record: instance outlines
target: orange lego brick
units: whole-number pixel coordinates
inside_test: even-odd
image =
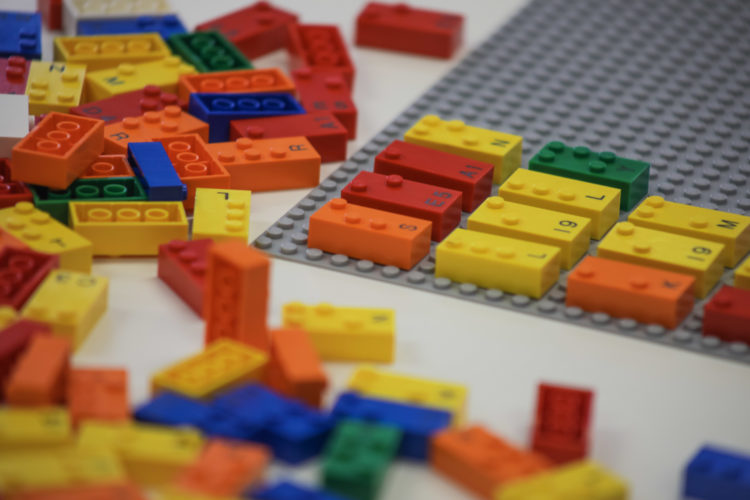
[[[28,245],[27,245],[20,240],[13,236],[11,233],[0,227],[0,250],[5,248],[28,249]]]
[[[13,180],[40,185],[56,189],[65,189],[101,154],[103,147],[104,122],[100,120],[55,112],[51,112],[45,116],[37,126],[23,139],[15,145],[12,151],[11,168]]]
[[[266,382],[268,386],[280,393],[290,397],[298,399],[314,407],[320,407],[323,393],[328,383],[327,377],[318,354],[308,333],[302,329],[292,328],[271,329],[271,340],[270,360],[266,372]]]
[[[80,179],[95,178],[126,177],[134,177],[135,175],[132,169],[128,163],[126,155],[99,155],[79,177]]]
[[[295,91],[295,85],[287,75],[279,68],[266,68],[262,69],[250,69],[182,75],[179,80],[178,87],[178,98],[183,101],[188,101],[191,93],[227,93],[282,92],[294,95]]]
[[[97,420],[127,420],[130,415],[130,410],[128,394],[128,375],[126,369],[109,369],[105,368],[97,369],[86,369],[76,368],[69,371],[67,394],[68,407],[74,426],[84,420],[90,419]]]
[[[64,488],[47,488],[25,492],[13,493],[8,496],[6,500],[147,500],[147,498],[140,488],[133,484],[127,483],[125,484],[99,485],[73,486]]]
[[[301,137],[292,137],[254,140],[246,138],[240,138],[233,142],[213,143],[207,145],[208,149],[230,174],[232,189],[250,190],[254,192],[261,191],[292,189],[317,186],[319,181],[321,158],[306,138]]]
[[[335,198],[326,203],[309,218],[308,247],[320,249],[335,254],[343,254],[353,258],[370,260],[379,264],[396,266],[407,270],[411,268],[429,253],[433,223],[429,221],[377,209],[350,204],[345,199]]]
[[[19,358],[9,377],[6,388],[6,402],[13,405],[26,406],[38,406],[60,404],[64,398],[66,377],[71,349],[70,342],[63,337],[42,335],[36,335],[31,341],[28,348]]]
[[[215,243],[209,252],[204,303],[204,318],[206,323],[205,338],[206,345],[220,338],[229,338],[255,347],[268,353],[270,341],[266,323],[270,261],[269,257],[264,253],[248,246],[244,243],[236,240],[228,240]]]
[[[179,106],[173,105],[157,111],[149,111],[140,116],[124,118],[122,121],[108,124],[104,127],[104,154],[127,154],[127,147],[130,142],[147,142],[157,137],[169,137],[188,134],[198,134],[204,141],[208,141],[208,124],[184,112]]]
[[[587,256],[568,276],[566,299],[566,306],[575,306],[589,312],[603,312],[617,318],[631,318],[644,323],[660,324],[667,328],[676,328],[693,309],[694,301],[693,288],[696,280],[692,276],[634,264],[591,256]]]
[[[485,499],[492,499],[495,492],[504,484],[513,480],[540,472],[551,467],[551,463],[542,455],[529,451],[525,451],[509,444],[477,424],[465,429],[446,429],[434,435],[431,445],[429,461],[438,471],[457,483]]]

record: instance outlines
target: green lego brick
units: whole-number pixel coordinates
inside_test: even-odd
[[[39,209],[48,212],[51,216],[64,224],[68,224],[68,216],[69,212],[68,205],[70,200],[79,201],[139,201],[148,199],[144,190],[135,177],[119,177],[115,178],[100,178],[82,179],[76,180],[67,190],[54,190],[41,186],[30,186],[32,192],[34,205]]]
[[[342,420],[337,425],[325,449],[322,472],[325,488],[352,500],[372,500],[376,498],[386,472],[397,452],[403,434],[398,428],[372,423],[346,420]]]
[[[648,190],[650,164],[642,161],[621,158],[610,152],[595,153],[583,146],[575,147],[569,147],[557,140],[548,144],[529,161],[529,169],[570,178],[608,186],[621,190],[621,198],[620,209],[628,211],[632,208],[647,194]]]
[[[192,65],[201,73],[245,69],[253,69],[251,62],[223,35],[217,31],[206,31],[186,34],[177,34],[169,37],[168,43],[173,52],[186,62]]]

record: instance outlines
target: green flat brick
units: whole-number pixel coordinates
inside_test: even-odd
[[[217,31],[206,31],[186,34],[177,34],[169,37],[168,43],[173,52],[186,62],[192,65],[201,73],[245,69],[253,69],[251,62],[223,35]]]
[[[399,429],[378,424],[356,421],[342,420],[336,427],[326,447],[323,462],[322,474],[325,488],[352,500],[372,500],[376,498],[388,467],[395,457],[401,441],[402,433]]]
[[[610,152],[595,153],[585,147],[569,147],[558,141],[549,143],[529,161],[529,169],[565,177],[613,187],[621,190],[621,200],[620,209],[626,211],[631,209],[647,194],[648,190],[650,164],[642,161],[621,158]]]
[[[117,177],[115,178],[103,178],[81,179],[77,180],[66,190],[54,190],[41,186],[29,186],[32,192],[34,205],[39,209],[47,212],[54,218],[64,224],[68,224],[68,216],[69,212],[68,205],[69,201],[139,201],[147,199],[146,193],[135,177]]]

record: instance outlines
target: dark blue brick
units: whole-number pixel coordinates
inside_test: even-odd
[[[78,24],[78,35],[99,35],[141,33],[158,32],[165,40],[169,37],[176,34],[183,34],[187,32],[185,27],[176,15],[166,15],[162,16],[142,16],[135,18],[101,19],[89,20],[81,20]]]
[[[160,142],[144,142],[142,143],[129,143],[128,148],[128,159],[136,175],[140,181],[150,201],[183,201],[187,195],[187,187],[181,181],[169,158],[168,154]]]
[[[685,472],[684,496],[691,499],[700,500],[743,500],[750,499],[750,456],[743,455],[709,446],[705,446],[696,454],[686,467]]]
[[[140,421],[169,426],[189,425],[198,427],[210,417],[212,412],[209,404],[179,394],[168,392],[162,392],[154,397],[148,402],[138,407],[134,412],[134,418]]]
[[[255,500],[345,500],[344,498],[328,492],[307,487],[300,486],[288,481],[282,481],[272,485],[253,488],[244,494],[243,497]]]
[[[28,59],[41,59],[41,15],[38,13],[29,13],[0,11],[0,57],[6,58],[15,55],[23,56]]]

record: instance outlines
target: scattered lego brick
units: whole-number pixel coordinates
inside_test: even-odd
[[[106,178],[123,177],[136,177],[128,162],[126,155],[100,155],[84,172],[79,178],[80,179]]]
[[[45,335],[51,333],[47,324],[29,320],[15,318],[15,311],[6,306],[0,309],[0,314],[4,318],[9,313],[14,317],[0,328],[0,399],[2,399],[6,385],[7,380],[19,358],[26,350],[33,337],[37,335]]]
[[[319,71],[339,73],[346,83],[349,89],[353,89],[355,70],[346,45],[338,27],[333,25],[311,25],[297,24],[289,27],[289,42],[288,49],[290,53],[292,69],[308,68],[314,72]]]
[[[197,32],[173,35],[169,38],[168,42],[173,52],[201,73],[235,70],[252,69],[252,64],[237,48],[218,31],[201,31]]]
[[[156,394],[147,402],[134,409],[133,416],[137,421],[167,426],[191,426],[199,429],[215,416],[209,404],[201,400],[185,396],[177,392],[161,391]]]
[[[29,70],[29,75],[25,92],[29,98],[29,112],[33,115],[39,115],[54,111],[67,114],[71,108],[79,105],[82,101],[86,72],[86,66],[81,64],[58,63],[43,61],[32,61]]]
[[[12,496],[11,500],[148,500],[141,491],[139,487],[134,484],[126,483],[122,484],[78,486],[72,486],[60,488],[46,488],[42,490],[17,493]]]
[[[595,462],[589,461],[579,461],[516,480],[499,489],[494,497],[495,500],[514,500],[530,498],[542,498],[546,500],[565,500],[569,499],[584,500],[627,500],[629,496],[628,488],[625,481]]]
[[[138,178],[142,184],[150,201],[182,201],[186,199],[188,191],[187,187],[182,181],[174,165],[163,144],[159,142],[130,142],[128,146],[128,160]]]
[[[88,72],[86,79],[89,98],[95,100],[107,99],[118,95],[143,89],[147,85],[155,85],[165,92],[176,93],[180,75],[195,73],[195,69],[191,66],[182,62],[180,58],[175,56],[171,56],[159,60],[134,64],[130,63],[122,63],[114,68],[107,68]]]
[[[147,85],[141,89],[129,92],[122,93],[109,98],[91,102],[69,109],[71,114],[99,119],[108,124],[121,121],[128,117],[137,117],[149,111],[159,111],[168,106],[181,105],[174,93],[165,92],[157,85]]]
[[[0,37],[0,57],[21,56],[30,59],[41,59],[41,14],[36,13],[0,11],[0,33],[2,33],[2,37]]]
[[[750,256],[746,260],[735,269],[734,278],[734,286],[739,288],[746,289],[750,290]]]
[[[308,487],[304,487],[288,481],[282,481],[269,485],[268,484],[254,488],[249,491],[249,497],[258,500],[286,500],[294,498],[303,498],[307,500],[345,500],[341,497],[323,490],[318,490]]]
[[[588,453],[592,401],[594,396],[593,391],[547,384],[540,384],[538,390],[536,414],[532,434],[532,449],[543,454],[556,463],[566,463],[585,458]]]
[[[78,21],[77,35],[108,35],[138,33],[150,33],[157,32],[165,41],[172,35],[187,33],[187,30],[178,16],[171,14],[166,15],[144,15],[132,18],[90,19]]]
[[[351,92],[342,76],[336,72],[314,71],[309,68],[303,68],[294,71],[292,75],[294,80],[301,103],[308,113],[327,112],[333,114],[346,129],[348,134],[348,139],[352,140],[356,138],[357,118],[357,108],[351,98]]]
[[[5,388],[5,400],[7,404],[22,406],[40,406],[62,404],[64,397],[66,373],[68,369],[70,350],[70,343],[68,339],[59,336],[37,335],[30,340],[27,350],[22,353],[8,378]]]
[[[20,249],[8,247],[0,249],[0,305],[8,305],[17,310],[21,309],[31,295],[43,281],[49,272],[59,266],[59,259],[57,255],[44,254],[27,249]]]
[[[249,222],[251,198],[251,192],[246,190],[212,189],[200,187],[195,190],[195,207],[193,216],[192,239],[201,239],[206,238],[215,241],[234,239],[247,243],[249,232]]]
[[[12,56],[8,58],[0,58],[0,93],[7,94],[25,94],[29,70],[31,62],[23,57],[19,56]]]
[[[3,111],[3,119],[0,123],[0,163],[2,163],[4,171],[7,171],[7,164],[3,158],[7,158],[11,156],[13,147],[25,137],[29,132],[29,98],[25,95],[20,95],[0,94],[0,107]]]
[[[89,73],[110,68],[115,68],[124,63],[132,65],[165,59],[172,55],[165,41],[157,33],[145,33],[143,34],[130,34],[75,37],[57,36],[54,41],[54,60],[59,61],[85,65]]]
[[[712,446],[704,446],[693,456],[684,470],[683,494],[685,498],[700,500],[726,500],[750,498],[750,456]]]
[[[105,141],[104,146],[104,154],[127,154],[128,144],[132,142],[146,142],[158,137],[163,137],[196,133],[201,136],[204,140],[208,140],[208,124],[182,111],[181,107],[174,105],[167,105],[162,110],[145,112],[142,116],[132,116],[123,118],[122,121],[106,124],[104,132]]]
[[[12,452],[53,451],[71,443],[73,435],[70,416],[67,409],[60,407],[25,408],[5,406],[0,408],[0,448],[3,453]]]
[[[130,409],[128,393],[128,373],[125,369],[102,368],[73,368],[68,375],[67,402],[73,424],[77,425],[84,420],[125,421],[130,418]]]
[[[314,407],[321,407],[323,393],[328,385],[327,376],[315,347],[308,333],[304,330],[297,328],[282,328],[271,330],[271,344],[269,362],[266,372],[265,382],[272,389],[285,396],[302,401],[307,404]]]
[[[49,30],[59,30],[62,26],[62,0],[37,0],[37,11],[41,14],[43,23],[46,25]]]
[[[750,331],[747,326],[750,322],[750,290],[724,285],[719,290],[704,306],[702,334],[706,336],[712,336],[728,342],[742,342],[750,345]]]
[[[178,94],[181,100],[188,102],[191,93],[288,93],[294,96],[295,88],[293,83],[280,68],[265,68],[263,69],[244,69],[217,72],[186,75],[181,76],[178,87]]]
[[[209,250],[213,244],[213,240],[205,239],[193,240],[191,242],[176,240],[159,246],[158,275],[197,315],[202,316],[203,308],[206,270]]]

